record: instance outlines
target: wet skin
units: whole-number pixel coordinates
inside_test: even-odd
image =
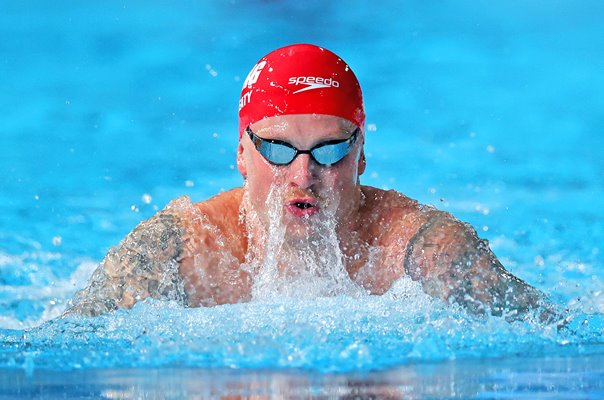
[[[176,199],[164,210],[141,224],[107,255],[93,276],[88,287],[76,295],[73,306],[67,313],[95,315],[118,308],[131,306],[144,298],[172,299],[191,307],[250,301],[254,272],[241,266],[265,255],[265,231],[270,219],[267,202],[272,188],[279,188],[277,201],[282,213],[280,222],[291,237],[310,234],[305,221],[327,215],[336,219],[336,233],[349,277],[371,294],[384,294],[398,278],[407,275],[420,282],[427,293],[442,300],[462,304],[472,312],[506,316],[510,319],[518,319],[540,305],[541,293],[505,270],[484,241],[480,240],[473,229],[447,213],[426,207],[399,193],[360,185],[359,178],[365,168],[362,134],[346,158],[331,167],[319,166],[306,154],[299,154],[289,166],[274,166],[258,153],[248,136],[243,134],[237,150],[237,166],[245,181],[244,187],[231,190],[191,206],[186,199]],[[255,123],[250,127],[260,138],[285,140],[299,149],[309,149],[323,141],[348,138],[355,128],[349,122],[337,117],[321,115],[291,115],[269,118]],[[541,315],[544,320],[556,319],[555,312],[546,310]]]

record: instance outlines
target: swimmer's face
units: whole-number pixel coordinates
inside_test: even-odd
[[[237,159],[238,169],[247,181],[247,189],[251,205],[260,217],[266,221],[268,208],[267,200],[271,189],[279,194],[277,201],[281,201],[283,221],[294,223],[325,215],[333,215],[338,221],[349,216],[358,205],[360,189],[358,182],[359,175],[363,173],[365,166],[365,160],[363,156],[363,133],[359,131],[357,139],[350,151],[343,159],[331,166],[323,166],[314,161],[309,154],[299,154],[290,164],[280,166],[272,164],[258,152],[247,133],[242,135],[239,145]],[[252,124],[249,128],[261,139],[272,139],[286,142],[300,150],[308,150],[323,142],[337,140],[348,139],[356,129],[355,125],[344,119],[335,116],[307,114],[303,115],[287,115],[268,118]]]

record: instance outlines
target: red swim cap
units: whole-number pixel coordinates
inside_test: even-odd
[[[361,90],[358,80],[348,65],[335,54],[328,50],[309,44],[295,44],[278,49],[263,57],[253,68],[244,82],[239,104],[239,126],[240,136],[248,125],[268,117],[292,114],[325,114],[345,118],[360,127],[364,125],[365,117]]]

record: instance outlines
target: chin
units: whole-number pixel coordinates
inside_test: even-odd
[[[296,215],[288,214],[283,215],[281,222],[285,229],[286,237],[300,239],[306,238],[307,239],[321,238],[329,236],[335,232],[335,219],[327,217],[324,213],[319,211],[315,213],[309,214],[301,217]]]

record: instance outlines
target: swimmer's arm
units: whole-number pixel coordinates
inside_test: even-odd
[[[405,256],[405,272],[414,279],[421,281],[426,292],[447,301],[460,304],[473,313],[480,314],[489,313],[496,316],[503,316],[510,320],[523,319],[532,310],[539,309],[539,319],[544,322],[557,322],[563,318],[545,300],[543,294],[506,270],[491,251],[486,241],[479,239],[473,229],[444,214],[437,214],[428,220],[410,241]]]
[[[183,251],[183,225],[178,215],[174,212],[166,209],[140,224],[116,247],[111,249],[93,274],[86,288],[77,293],[72,302],[73,306],[66,311],[64,315],[73,314],[95,316],[120,308],[130,308],[137,302],[149,297],[174,300],[184,303],[185,297],[178,271],[178,267]]]

